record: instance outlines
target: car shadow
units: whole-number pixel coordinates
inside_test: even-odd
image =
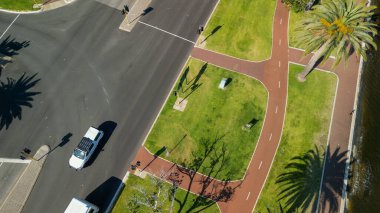
[[[111,204],[113,197],[118,191],[120,184],[123,184],[121,180],[120,179],[113,176],[112,176],[105,181],[89,194],[87,195],[86,200],[93,204],[94,204],[99,207],[100,211],[98,212],[105,212],[107,211],[107,207]]]
[[[104,134],[97,147],[93,154],[84,167],[86,167],[91,166],[101,151],[105,150],[103,149],[105,145],[106,144],[113,133],[117,125],[117,123],[112,121],[105,121],[107,122],[103,122],[97,129],[103,131]]]

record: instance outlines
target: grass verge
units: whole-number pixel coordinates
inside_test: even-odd
[[[285,121],[285,125],[282,136],[280,145],[264,188],[257,204],[255,212],[266,212],[268,208],[272,210],[279,209],[279,204],[278,200],[281,190],[276,181],[279,175],[290,171],[284,167],[288,165],[293,157],[300,156],[315,146],[325,148],[328,135],[330,120],[337,81],[336,76],[330,73],[314,71],[308,78],[306,82],[301,83],[296,80],[296,74],[302,71],[303,67],[298,65],[290,64],[288,98]],[[286,198],[280,202],[283,208],[287,198]],[[311,190],[309,193],[313,193]]]
[[[297,22],[301,20],[305,16],[305,12],[297,12],[299,13],[294,12],[290,12],[289,29],[289,46],[292,47],[303,49],[305,48],[301,45],[303,44],[297,44],[297,40],[295,36],[295,30],[297,26]]]
[[[1,0],[0,3],[0,9],[4,9],[16,11],[32,11],[37,10],[39,9],[34,9],[33,6],[34,4],[38,4],[42,3],[42,0]]]
[[[206,47],[210,49],[236,57],[244,59],[257,61],[270,58],[272,45],[272,30],[274,13],[276,4],[276,0],[220,0],[219,4],[216,10],[207,26],[203,35],[206,39]]]
[[[121,194],[117,202],[112,211],[114,213],[141,212],[153,212],[151,207],[149,207],[151,201],[144,199],[146,195],[153,195],[158,198],[156,209],[161,207],[162,212],[169,212],[172,204],[170,196],[170,191],[172,188],[171,184],[164,182],[160,190],[157,189],[155,182],[157,179],[148,175],[143,179],[139,177],[134,175],[130,175],[127,181],[126,185]],[[183,204],[182,205],[182,212],[188,212],[186,211],[195,212],[200,211],[206,213],[211,213],[220,212],[215,202],[205,198],[200,198],[193,194],[189,193],[187,199],[186,196],[188,192],[181,189],[177,189],[175,196],[175,200],[178,200],[173,202],[172,212],[177,212],[181,208],[179,203]],[[134,198],[138,198],[141,203],[133,203]],[[160,191],[160,194],[157,192]],[[153,203],[154,206],[154,200]]]
[[[243,177],[259,136],[264,118],[267,101],[267,92],[260,82],[244,75],[228,71],[191,58],[176,85],[175,89],[180,97],[187,97],[188,103],[183,113],[172,108],[177,98],[173,95],[170,96],[146,141],[145,145],[151,152],[176,163],[185,163],[187,167],[222,180],[239,179]],[[222,78],[232,79],[224,90],[217,88]],[[208,173],[210,168],[215,168],[217,166],[222,166],[218,172],[213,174]],[[248,131],[241,128],[250,121],[254,124]],[[194,162],[202,163],[193,168]],[[211,149],[212,153],[204,154]],[[221,161],[215,162],[216,158]],[[161,150],[166,147],[165,151]]]

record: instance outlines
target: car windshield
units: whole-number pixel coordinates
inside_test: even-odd
[[[75,149],[74,152],[74,156],[75,156],[80,159],[84,159],[85,157],[85,152],[79,149]]]

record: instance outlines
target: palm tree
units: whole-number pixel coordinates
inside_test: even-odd
[[[309,12],[309,16],[305,19],[301,21],[299,26],[297,27],[296,36],[299,43],[305,46],[305,55],[315,51],[313,56],[305,68],[303,72],[298,75],[299,81],[304,81],[307,75],[311,72],[318,62],[326,60],[335,49],[336,51],[336,59],[333,67],[339,64],[342,58],[347,59],[350,55],[354,51],[359,58],[360,54],[366,61],[366,51],[372,47],[376,49],[377,47],[372,38],[377,34],[376,25],[371,22],[371,18],[374,13],[375,6],[371,6],[367,7],[364,3],[357,4],[352,0],[324,0],[321,5],[315,6],[313,11]]]

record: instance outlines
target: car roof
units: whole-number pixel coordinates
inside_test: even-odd
[[[100,131],[97,129],[93,127],[89,127],[89,128],[84,136],[84,137],[88,138],[92,140],[95,140],[96,137]]]
[[[70,203],[68,207],[66,208],[65,213],[69,213],[76,212],[74,213],[81,212],[87,212],[89,209],[89,205],[87,203],[89,202],[80,199],[74,198],[73,198]]]

